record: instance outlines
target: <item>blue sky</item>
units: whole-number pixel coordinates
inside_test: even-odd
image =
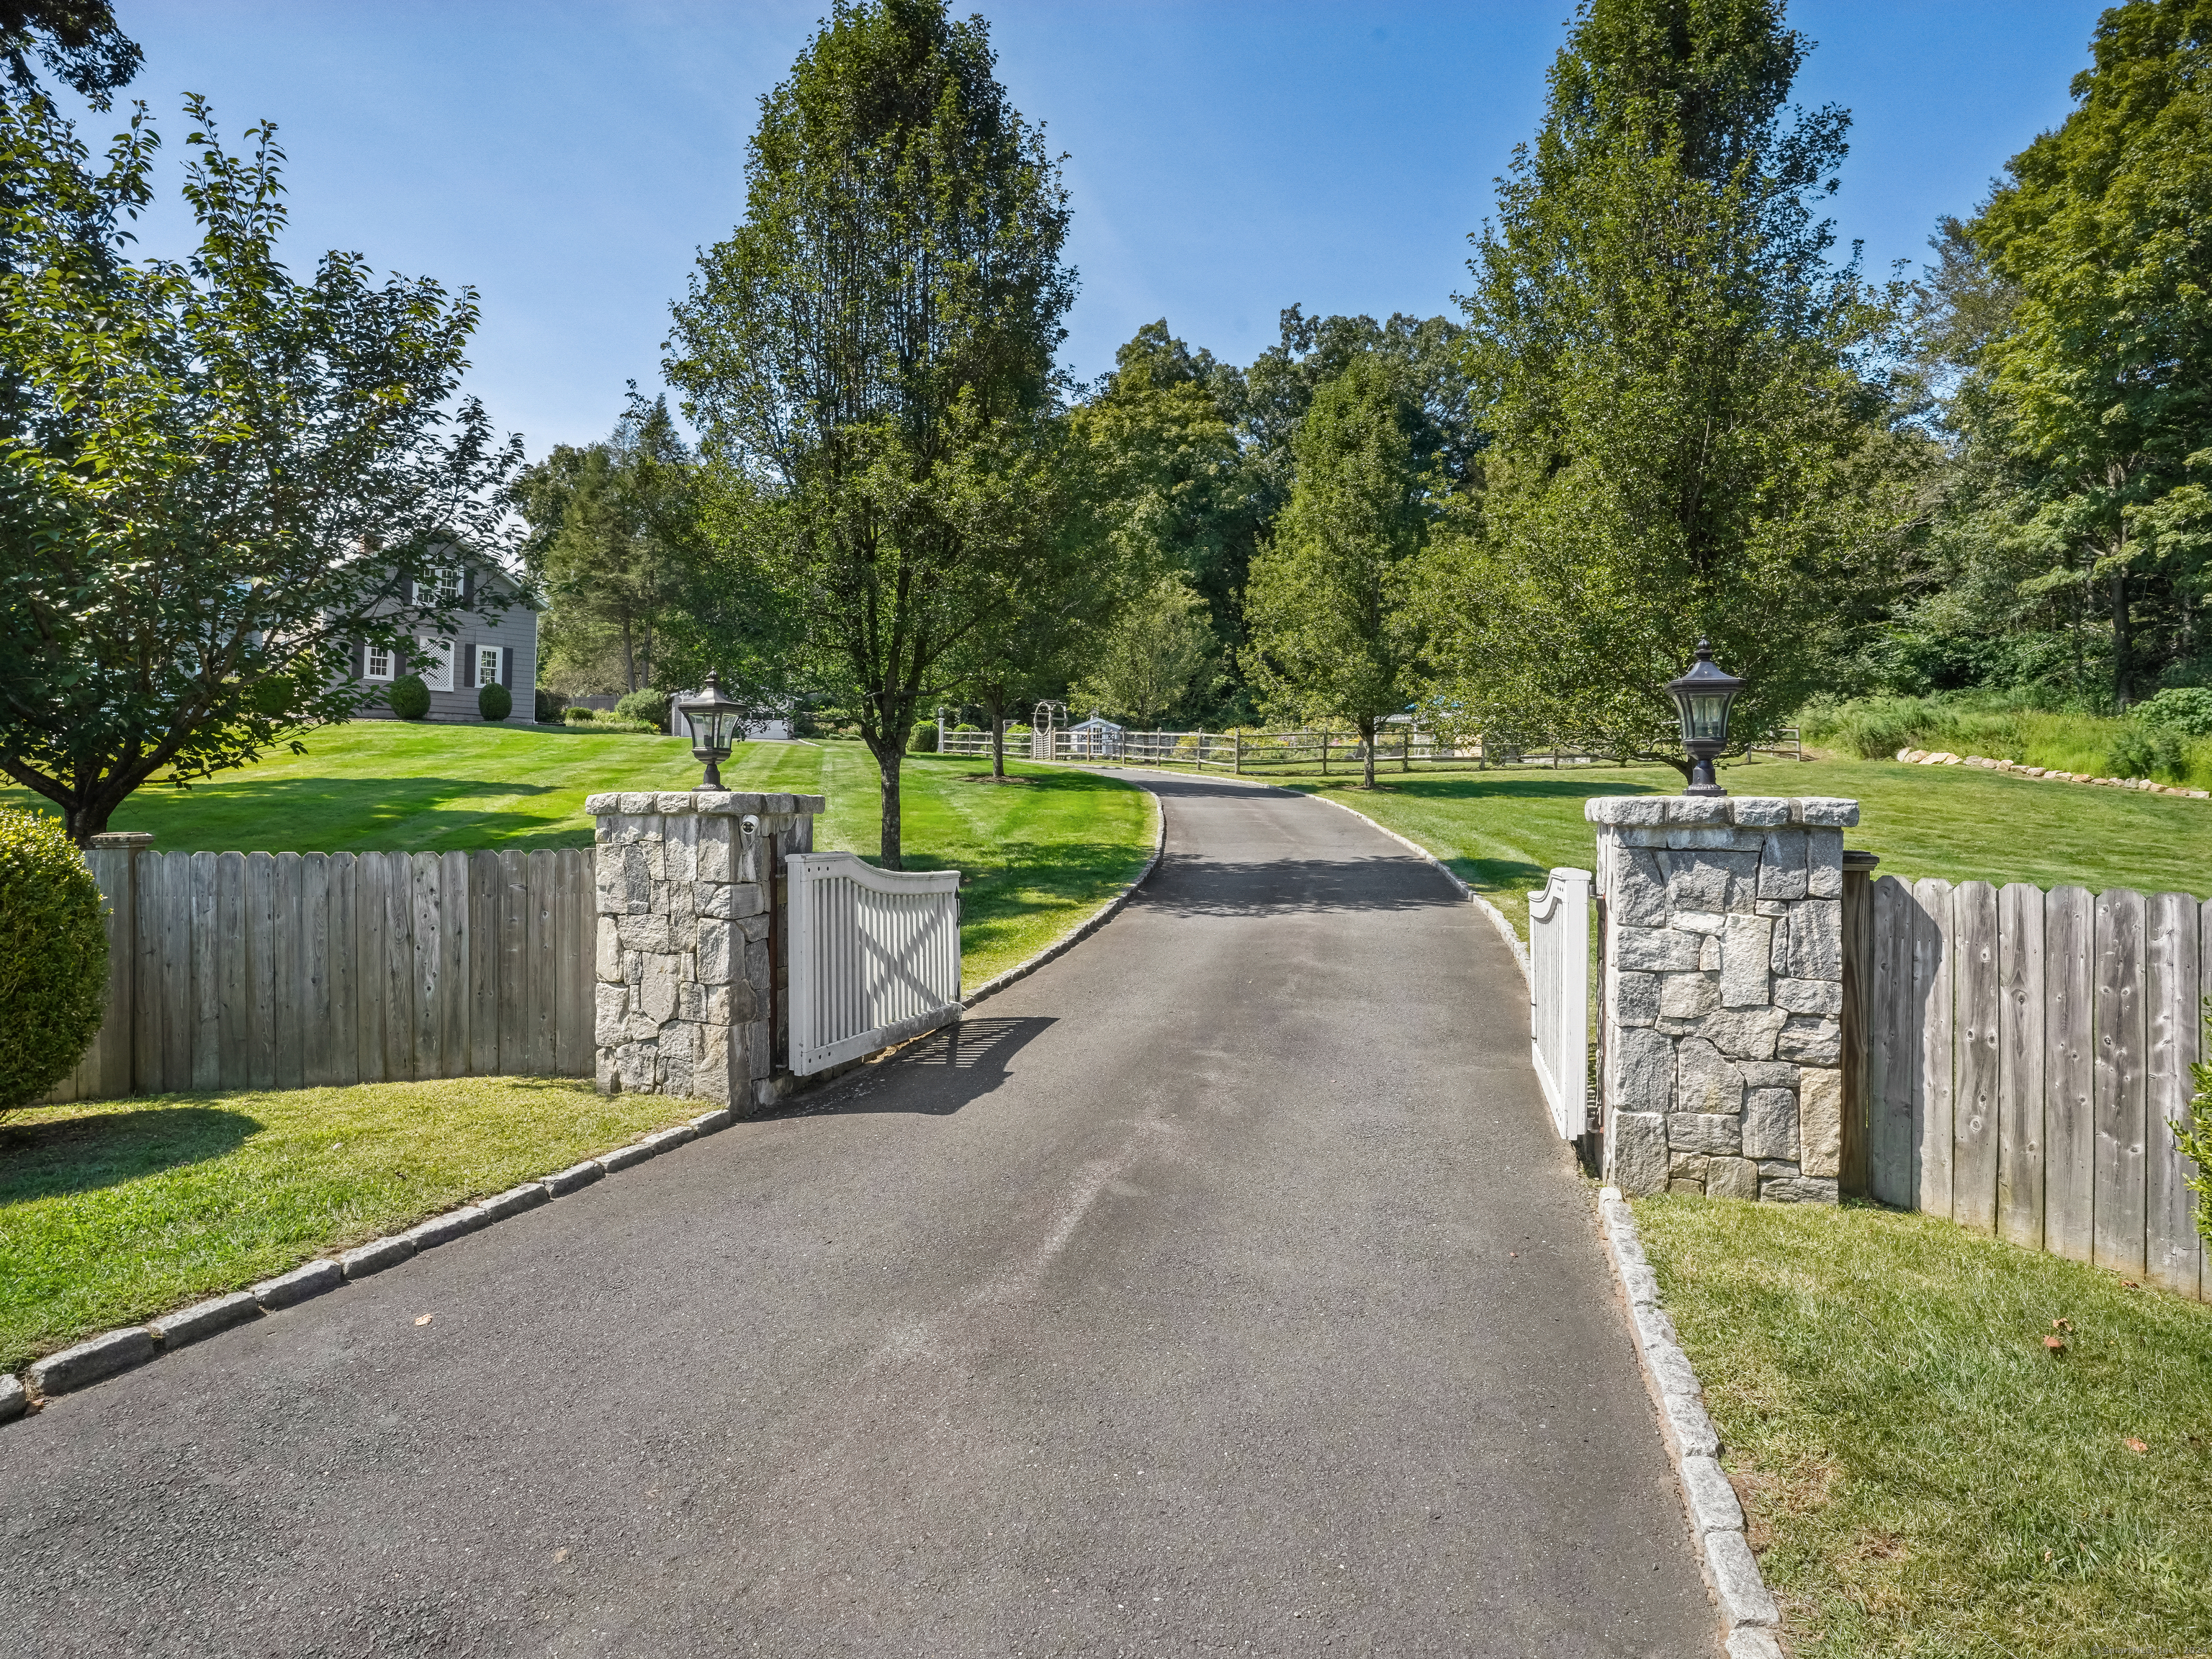
[[[332,245],[360,249],[378,266],[477,287],[485,310],[470,381],[502,428],[523,432],[532,453],[603,434],[618,413],[625,379],[655,386],[669,301],[683,291],[698,248],[725,236],[744,211],[743,155],[760,95],[788,70],[825,4],[568,3],[566,0],[117,0],[123,27],[146,49],[146,68],[127,94],[149,102],[179,155],[185,91],[208,94],[228,134],[269,118],[289,155],[295,264]],[[1465,284],[1466,237],[1490,211],[1494,179],[1534,125],[1572,0],[1445,5],[993,0],[983,5],[1012,98],[1065,152],[1074,216],[1070,256],[1082,276],[1063,357],[1082,379],[1110,367],[1115,347],[1153,318],[1231,361],[1247,362],[1276,338],[1278,310],[1437,313]],[[1844,239],[1863,239],[1869,270],[1921,258],[1936,218],[1970,210],[2009,155],[2063,117],[2100,6],[2075,0],[1798,0],[1790,21],[1819,44],[1797,87],[1800,102],[1840,102],[1854,112],[1852,151],[1832,212]],[[145,246],[178,252],[189,226],[170,208],[143,226]]]

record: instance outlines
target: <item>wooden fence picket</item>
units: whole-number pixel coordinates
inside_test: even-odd
[[[1997,891],[1986,881],[1961,883],[1952,893],[1954,950],[1954,1109],[1953,1218],[1982,1231],[1996,1230],[2000,1154],[1999,1109],[2002,1072],[1999,909]]]
[[[2094,961],[2095,954],[2094,901],[2086,889],[2069,885],[2051,890],[2045,896],[2045,1249],[2069,1259],[2088,1261],[2094,1254],[2095,1121]]]
[[[1913,920],[1913,998],[1923,1039],[1916,1096],[1917,1207],[1926,1212],[1948,1217],[1953,1213],[1954,1120],[1953,927],[1950,883],[1925,878],[1912,886],[1917,908]]]
[[[2045,1243],[2045,955],[2044,892],[2032,884],[2008,884],[1999,891],[1999,1064],[1997,1232],[2011,1243],[2039,1250]]]
[[[1917,1025],[1912,1013],[1911,915],[1916,906],[1910,887],[1892,875],[1873,882],[1872,936],[1869,950],[1871,983],[1868,998],[1868,1180],[1869,1194],[1884,1203],[1909,1207],[1917,1194],[1914,1106],[1918,1050]]]
[[[2199,903],[2188,894],[2160,893],[2148,898],[2146,932],[2146,1102],[2145,1279],[2151,1285],[2194,1296],[2197,1290],[2199,1243],[2194,1220],[2195,1196],[2185,1185],[2192,1167],[2180,1154],[2172,1125],[2188,1117],[2194,1088],[2191,1068],[2198,1057],[2200,1028]]]
[[[2138,1279],[2144,1266],[2145,1127],[2147,1102],[2143,895],[2126,890],[2108,890],[2095,899],[2095,1158],[2092,1262]]]

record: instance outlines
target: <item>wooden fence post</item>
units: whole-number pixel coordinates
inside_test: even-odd
[[[2001,1003],[1998,895],[1985,880],[1960,883],[1953,894],[1955,1002],[1955,1102],[1953,1218],[1962,1224],[1993,1233],[1996,1223],[2000,1131]]]
[[[1843,961],[1841,1027],[1844,1113],[1839,1189],[1845,1194],[1863,1194],[1869,1190],[1869,1002],[1873,975],[1873,871],[1880,860],[1874,854],[1847,850],[1843,856]]]
[[[2195,1089],[2191,1067],[2198,1058],[2201,1026],[2198,903],[2187,894],[2161,893],[2149,897],[2147,937],[2147,1058],[2146,1280],[2162,1289],[2193,1297],[2197,1292],[2199,1242],[2195,1223],[2195,1195],[2185,1184],[2193,1167],[2179,1153],[2172,1124],[2187,1121]]]

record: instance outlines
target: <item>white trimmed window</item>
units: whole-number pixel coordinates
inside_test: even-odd
[[[393,652],[387,647],[371,643],[365,647],[363,679],[373,682],[389,682],[394,678]]]
[[[459,603],[463,593],[463,573],[459,566],[431,567],[426,574],[426,580],[416,583],[416,603],[426,605],[454,605]]]
[[[480,645],[476,647],[477,667],[473,683],[481,687],[496,683],[501,679],[501,647],[493,645]]]
[[[454,643],[452,640],[425,637],[417,641],[419,650],[414,666],[427,689],[448,692],[453,689],[453,667]]]

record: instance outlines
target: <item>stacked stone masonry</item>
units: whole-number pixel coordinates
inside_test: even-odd
[[[1631,1196],[1670,1190],[1767,1201],[1836,1202],[1842,1164],[1843,830],[1858,822],[1856,801],[1826,799],[1645,797],[1593,799],[1585,814],[1598,828],[1596,885],[1605,910],[1603,1092],[1607,1177]]]
[[[772,873],[790,854],[812,851],[812,821],[826,805],[822,796],[703,792],[592,795],[586,807],[596,822],[597,934],[595,1030],[598,1082],[602,1092],[653,1093],[702,1099],[745,1112],[774,1100],[772,1008],[781,1024],[784,1000],[774,994],[783,964],[770,958]]]

